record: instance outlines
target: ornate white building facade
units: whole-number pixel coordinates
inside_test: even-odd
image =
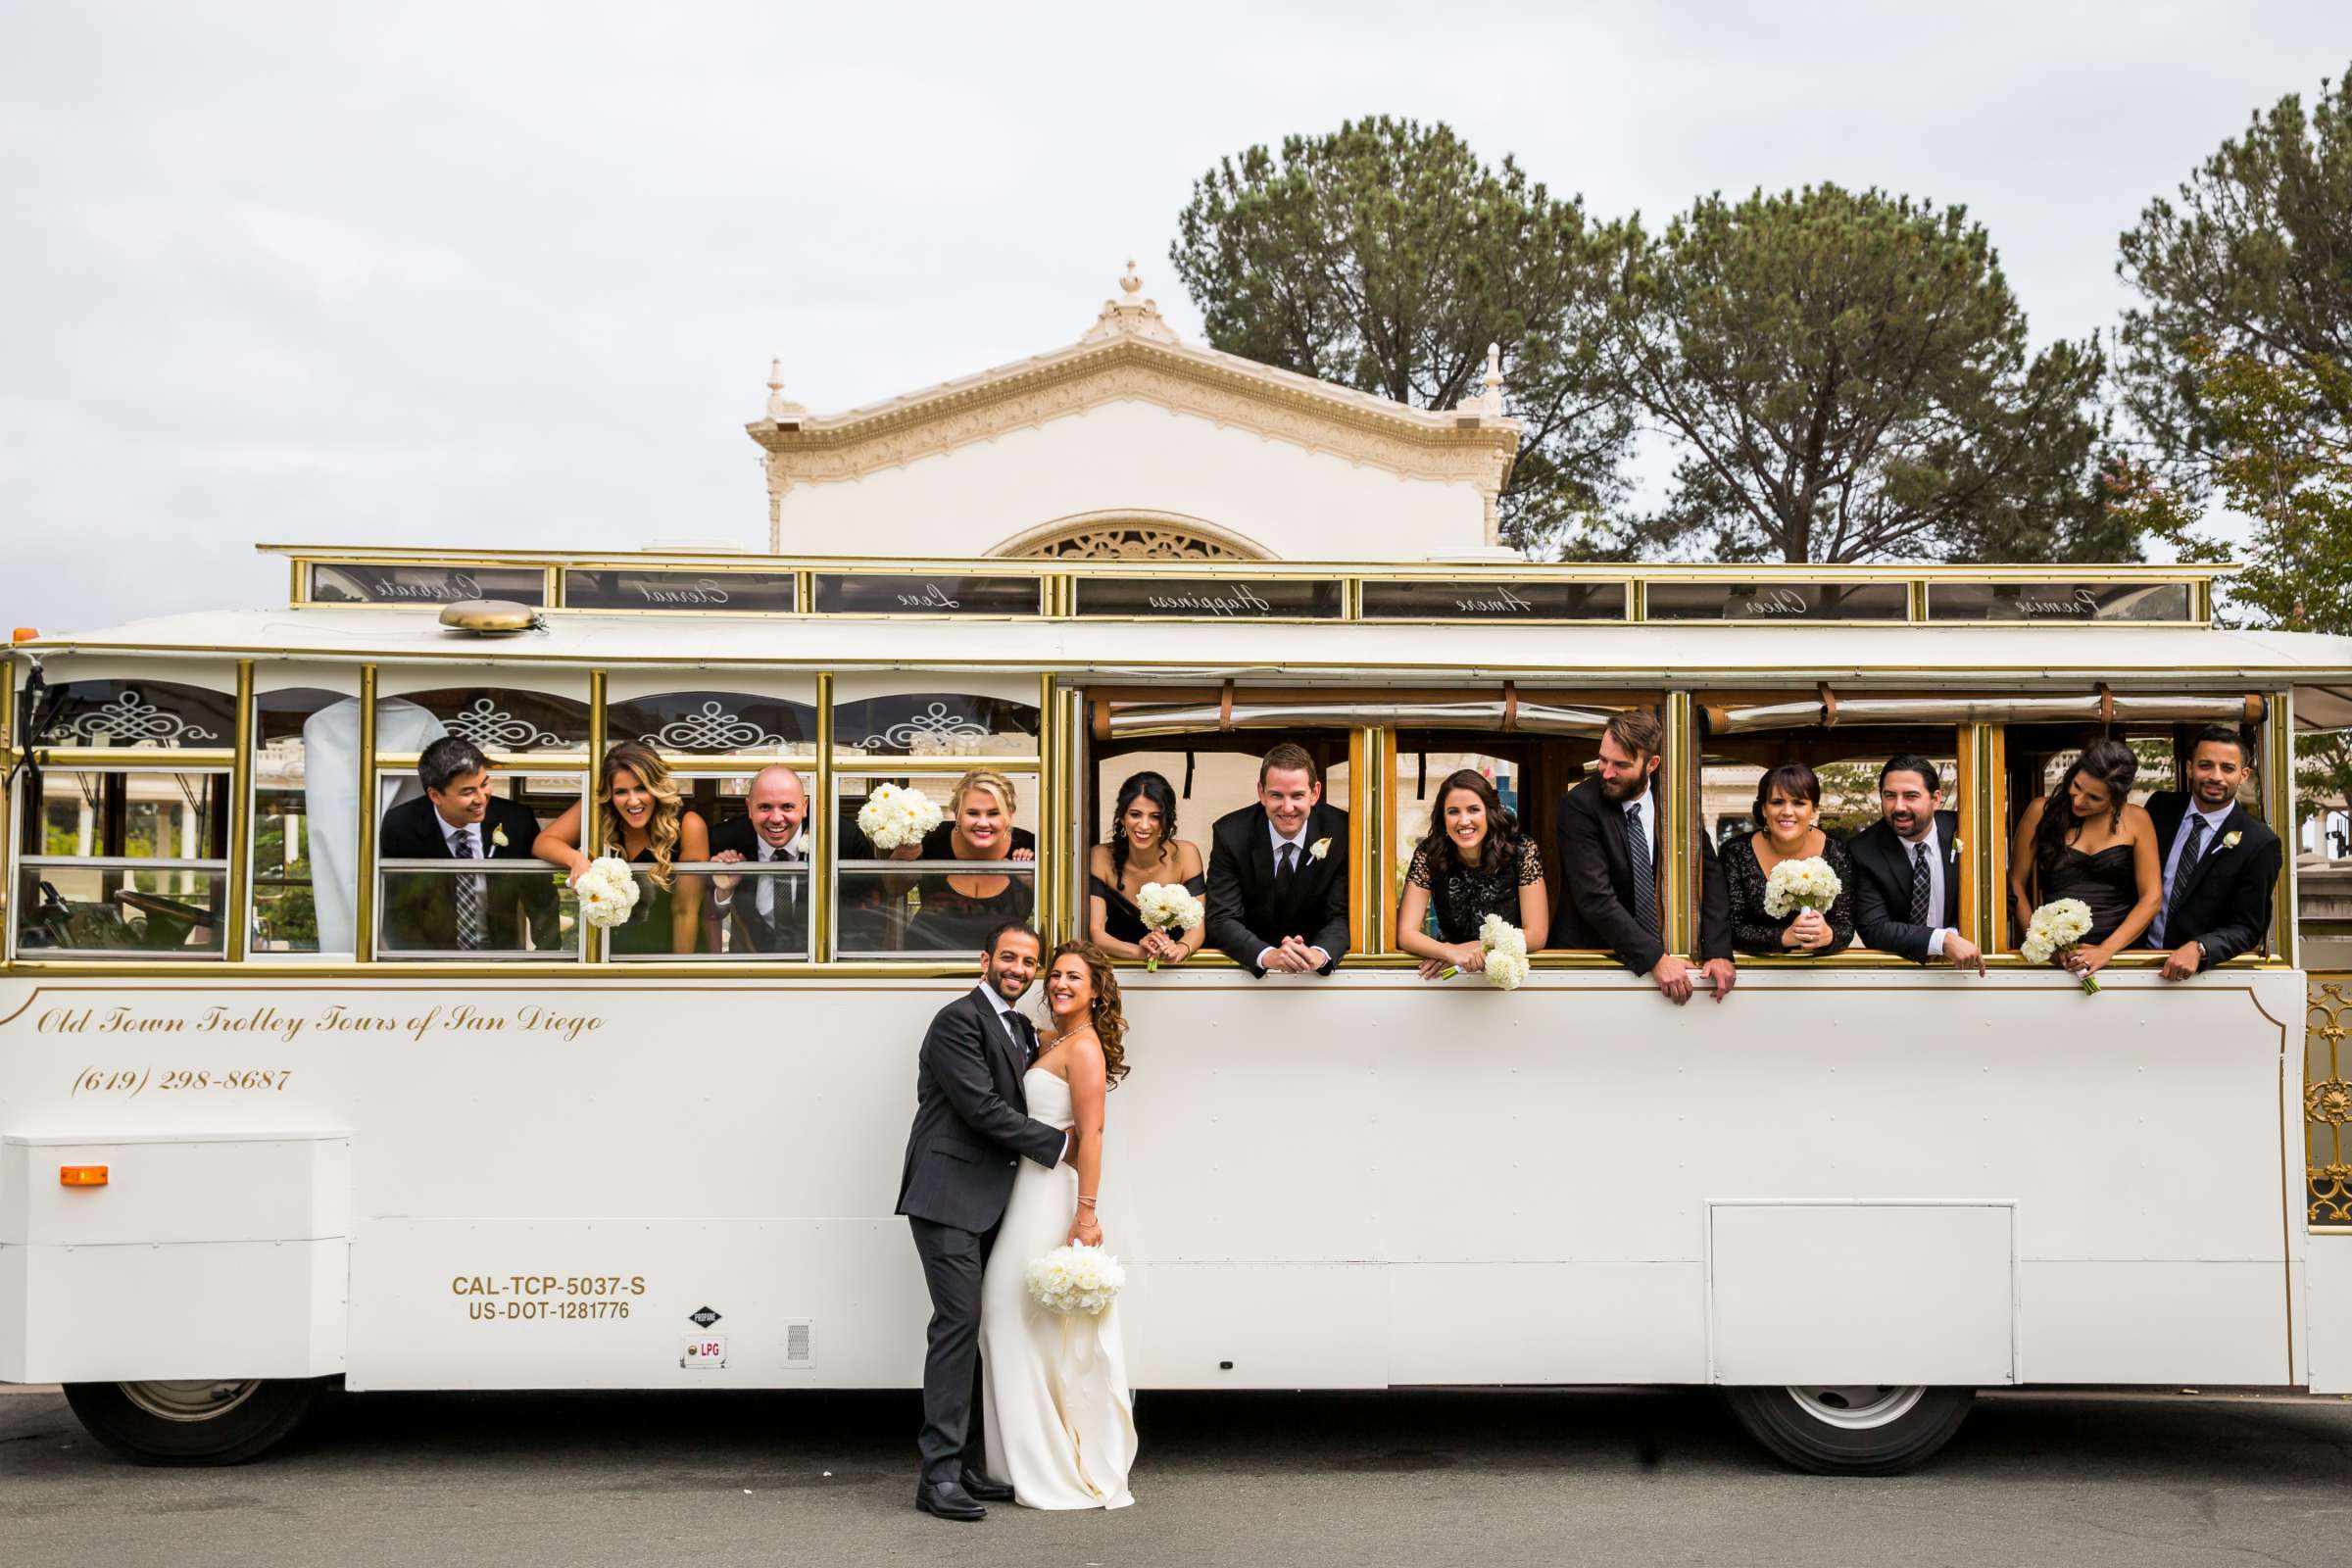
[[[1496,502],[1518,449],[1519,423],[1502,413],[1502,380],[1492,354],[1483,391],[1453,411],[1425,411],[1183,342],[1162,318],[1130,262],[1115,297],[1075,344],[841,415],[813,415],[785,397],[779,371],[771,369],[766,416],[746,427],[764,452],[771,552],[867,555],[1406,561],[1474,559],[1497,553]]]

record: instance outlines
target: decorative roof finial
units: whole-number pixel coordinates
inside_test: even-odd
[[[1483,380],[1486,411],[1491,415],[1498,416],[1503,413],[1503,392],[1504,380],[1500,368],[1498,343],[1491,342],[1488,349],[1487,368]]]
[[[765,384],[768,390],[765,408],[766,418],[780,423],[798,423],[800,416],[807,413],[804,406],[788,401],[784,396],[780,358],[771,359],[769,375]]]
[[[1097,342],[1122,337],[1140,338],[1169,344],[1180,342],[1161,317],[1154,301],[1142,297],[1143,282],[1134,258],[1130,258],[1117,283],[1122,296],[1104,301],[1096,322],[1082,336],[1081,342]]]

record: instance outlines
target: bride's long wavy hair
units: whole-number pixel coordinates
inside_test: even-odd
[[[1093,993],[1089,1006],[1090,1020],[1104,1055],[1106,1087],[1115,1089],[1129,1071],[1122,1043],[1126,1029],[1118,984],[1109,959],[1103,952],[1086,941],[1070,940],[1055,947],[1047,964],[1048,970],[1064,956],[1078,956],[1088,967]]]
[[[673,882],[672,866],[682,831],[683,798],[671,772],[655,752],[637,741],[623,740],[609,746],[600,769],[600,790],[607,808],[601,814],[606,850],[625,859],[624,832],[617,810],[612,808],[615,776],[622,768],[631,771],[656,800],[655,809],[649,814],[648,833],[655,863],[648,874],[651,880],[665,891]]]

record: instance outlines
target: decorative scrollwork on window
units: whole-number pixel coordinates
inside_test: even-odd
[[[189,744],[220,741],[220,734],[147,701],[138,689],[125,687],[115,699],[49,727],[45,738],[66,744],[105,745],[116,744],[178,748]]]
[[[646,744],[660,750],[686,751],[730,751],[757,748],[784,751],[794,743],[786,736],[762,729],[758,723],[725,710],[721,703],[712,699],[640,738]]]
[[[940,742],[940,750],[950,750],[956,739],[984,738],[993,733],[989,728],[962,714],[951,712],[945,702],[935,701],[906,718],[863,739],[856,744],[869,750],[897,750],[917,751],[927,742]]]
[[[448,729],[485,751],[523,752],[561,749],[568,745],[563,736],[542,728],[530,720],[503,710],[487,695],[473,700],[443,719]]]
[[[1249,559],[1222,543],[1180,528],[1149,525],[1085,528],[1044,543],[1024,553],[1046,559],[1107,560],[1233,561]]]

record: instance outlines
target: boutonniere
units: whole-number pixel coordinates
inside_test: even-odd
[[[1957,858],[1965,849],[1964,842],[1956,836],[1951,843],[1951,849],[1947,858]]]
[[[2231,830],[2221,839],[2219,848],[2224,851],[2235,848],[2242,839],[2242,830]]]
[[[498,848],[504,848],[509,847],[510,842],[503,828],[494,825],[491,834],[491,843]]]
[[[1308,853],[1310,860],[1319,861],[1325,858],[1331,846],[1331,840],[1328,836],[1314,842],[1309,849]]]

